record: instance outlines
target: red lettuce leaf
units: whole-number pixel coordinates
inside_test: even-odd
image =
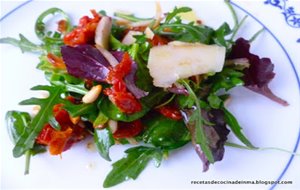
[[[127,89],[138,99],[139,99],[148,95],[148,92],[146,92],[137,87],[135,83],[136,79],[136,72],[138,68],[137,69],[137,64],[133,61],[131,66],[131,70],[129,74],[124,78],[126,85]],[[114,57],[120,62],[122,59],[124,52],[120,51],[113,51],[115,52],[111,52]]]
[[[79,45],[74,47],[68,46],[62,46],[61,48],[61,52],[62,56],[67,68],[68,73],[73,76],[84,79],[94,80],[100,82],[104,82],[109,72],[110,64],[97,48],[91,45]]]
[[[274,78],[275,74],[273,71],[274,69],[274,65],[269,58],[261,58],[254,54],[250,53],[250,45],[249,41],[242,38],[238,38],[232,48],[232,49],[227,59],[232,59],[245,58],[249,60],[250,67],[243,70],[244,76],[245,87],[253,91],[263,95],[280,104],[285,106],[289,104],[284,100],[278,97],[269,89],[268,85],[270,81]]]
[[[218,109],[213,109],[209,111],[202,110],[202,117],[207,121],[214,124],[212,126],[204,125],[203,126],[205,133],[206,136],[209,142],[209,146],[212,152],[214,159],[214,161],[221,161],[223,158],[225,150],[224,146],[226,141],[227,141],[227,135],[231,132],[227,129],[223,111]],[[192,142],[195,148],[195,150],[201,160],[203,164],[203,172],[206,172],[209,168],[210,163],[201,149],[199,145],[195,143],[194,135],[195,133],[195,125],[192,124],[194,123],[188,122],[190,118],[191,118],[194,111],[193,109],[186,109],[181,111],[181,112],[189,130],[191,134],[192,140]]]

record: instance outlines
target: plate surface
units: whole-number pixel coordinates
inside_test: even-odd
[[[233,100],[229,107],[232,112],[236,115],[246,134],[255,145],[261,147],[277,147],[295,151],[299,142],[300,111],[299,80],[298,74],[300,70],[300,25],[299,21],[300,1],[271,1],[233,1],[234,6],[238,13],[240,19],[247,14],[251,14],[237,35],[247,39],[264,26],[266,29],[252,45],[251,51],[263,57],[270,57],[275,65],[276,76],[270,84],[271,89],[278,95],[289,102],[291,106],[283,107],[261,96],[242,88],[232,91]],[[6,45],[0,45],[1,57],[1,107],[0,127],[1,155],[1,189],[101,189],[103,181],[111,168],[111,163],[104,161],[98,154],[93,147],[87,148],[91,143],[93,139],[88,139],[76,145],[70,150],[62,154],[62,158],[51,156],[47,153],[33,157],[31,161],[30,174],[25,177],[23,174],[25,158],[14,159],[11,152],[13,145],[10,141],[7,134],[4,120],[5,112],[9,110],[30,110],[31,108],[17,106],[19,101],[37,95],[28,89],[37,84],[47,84],[42,72],[35,69],[38,59],[36,55],[30,54],[21,54],[20,50],[14,47]],[[110,189],[197,189],[201,188],[208,189],[300,189],[300,157],[294,157],[289,154],[274,150],[256,151],[249,151],[226,147],[225,155],[223,160],[211,166],[208,172],[202,174],[202,164],[190,144],[179,150],[172,152],[167,160],[164,160],[160,168],[156,168],[150,163],[135,182],[131,180]],[[33,30],[36,19],[40,13],[51,7],[58,7],[70,14],[75,24],[82,15],[90,15],[89,9],[106,10],[110,16],[117,10],[124,10],[132,12],[139,16],[150,17],[155,14],[155,3],[151,1],[85,1],[62,1],[58,2],[42,1],[31,1],[12,11],[16,7],[25,2],[1,1],[1,37],[17,37],[20,32],[33,42],[38,42]],[[164,12],[172,10],[174,6],[189,6],[193,8],[206,25],[217,27],[226,21],[232,25],[232,16],[223,1],[162,1],[161,4]],[[274,186],[262,184],[252,185],[247,184],[237,185],[221,184],[209,185],[191,184],[191,181],[213,180],[217,181],[236,180],[249,180],[274,181],[280,178],[282,180],[292,181],[294,184],[278,185]],[[128,147],[116,146],[110,151],[113,162],[119,159],[124,155],[123,151]],[[230,141],[238,142],[231,134]],[[294,7],[293,12],[288,7]]]

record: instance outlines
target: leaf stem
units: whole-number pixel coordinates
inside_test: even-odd
[[[300,156],[300,153],[298,153],[291,151],[281,148],[275,147],[261,147],[263,148],[256,147],[252,148],[247,146],[240,145],[235,143],[230,142],[226,142],[225,145],[230,147],[242,149],[247,150],[255,150],[259,151],[270,150],[275,150],[283,152],[288,153],[295,156]]]
[[[208,140],[204,133],[202,119],[201,109],[198,97],[196,95],[188,83],[183,79],[179,80],[179,83],[183,84],[188,91],[191,97],[194,99],[196,106],[197,109],[194,111],[198,112],[195,127],[197,132],[196,133],[196,143],[199,144],[203,152],[207,158],[210,163],[214,163],[214,160],[213,155],[210,148],[208,144]]]
[[[30,164],[31,154],[31,150],[27,150],[25,154],[25,168],[24,175],[30,174],[29,173]]]
[[[238,19],[237,15],[235,11],[230,3],[230,0],[225,0],[225,3],[228,7],[232,15],[234,22],[235,28],[238,24]]]
[[[238,31],[247,18],[249,16],[247,15],[245,16],[244,16],[240,22],[236,25],[232,31],[232,35],[230,39],[230,41],[232,41],[236,35]]]
[[[264,28],[261,29],[252,36],[249,40],[250,44],[251,43],[264,31]]]

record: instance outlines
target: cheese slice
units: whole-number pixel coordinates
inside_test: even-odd
[[[161,46],[157,46],[150,49],[150,52],[147,66],[153,79],[154,86],[166,88],[169,87],[179,79],[184,79],[196,75],[208,73],[213,72],[219,72],[222,70],[225,60],[225,55],[226,51],[225,47],[214,45],[207,45],[199,43],[191,43],[179,42],[175,41],[165,45]]]

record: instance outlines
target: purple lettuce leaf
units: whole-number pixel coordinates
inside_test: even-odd
[[[100,82],[104,82],[109,72],[110,64],[97,48],[91,45],[79,45],[74,47],[68,46],[62,46],[61,48],[61,52],[62,56],[67,68],[68,73],[73,76],[84,79],[94,80]]]
[[[244,86],[249,89],[257,93],[261,94],[282,105],[287,106],[288,102],[278,97],[272,92],[268,86],[269,82],[274,78],[275,74],[273,71],[274,69],[274,65],[269,58],[261,58],[254,54],[250,53],[250,42],[242,38],[238,38],[232,48],[232,49],[227,59],[232,59],[245,58],[249,60],[250,67],[245,69],[244,70],[244,82],[245,82]]]
[[[148,95],[148,92],[146,92],[137,87],[135,83],[136,79],[135,75],[138,68],[137,69],[137,65],[133,60],[130,73],[124,78],[126,85],[127,89],[138,99],[139,99]],[[115,52],[111,52],[114,57],[115,57],[120,63],[123,57],[124,52],[120,51],[113,51]]]
[[[212,152],[214,159],[214,161],[221,161],[223,158],[225,150],[224,147],[225,143],[227,140],[227,135],[231,132],[227,129],[223,111],[218,109],[214,109],[210,111],[208,111],[202,110],[202,117],[207,121],[214,124],[212,126],[204,125],[206,124],[203,125],[204,131],[209,143],[209,146]],[[194,109],[186,109],[181,111],[181,112],[189,130],[191,134],[192,139],[192,143],[194,146],[196,152],[201,160],[203,164],[203,172],[206,172],[209,168],[210,163],[203,152],[200,147],[200,145],[195,143],[195,126],[192,122],[188,122],[192,116],[194,112]]]

